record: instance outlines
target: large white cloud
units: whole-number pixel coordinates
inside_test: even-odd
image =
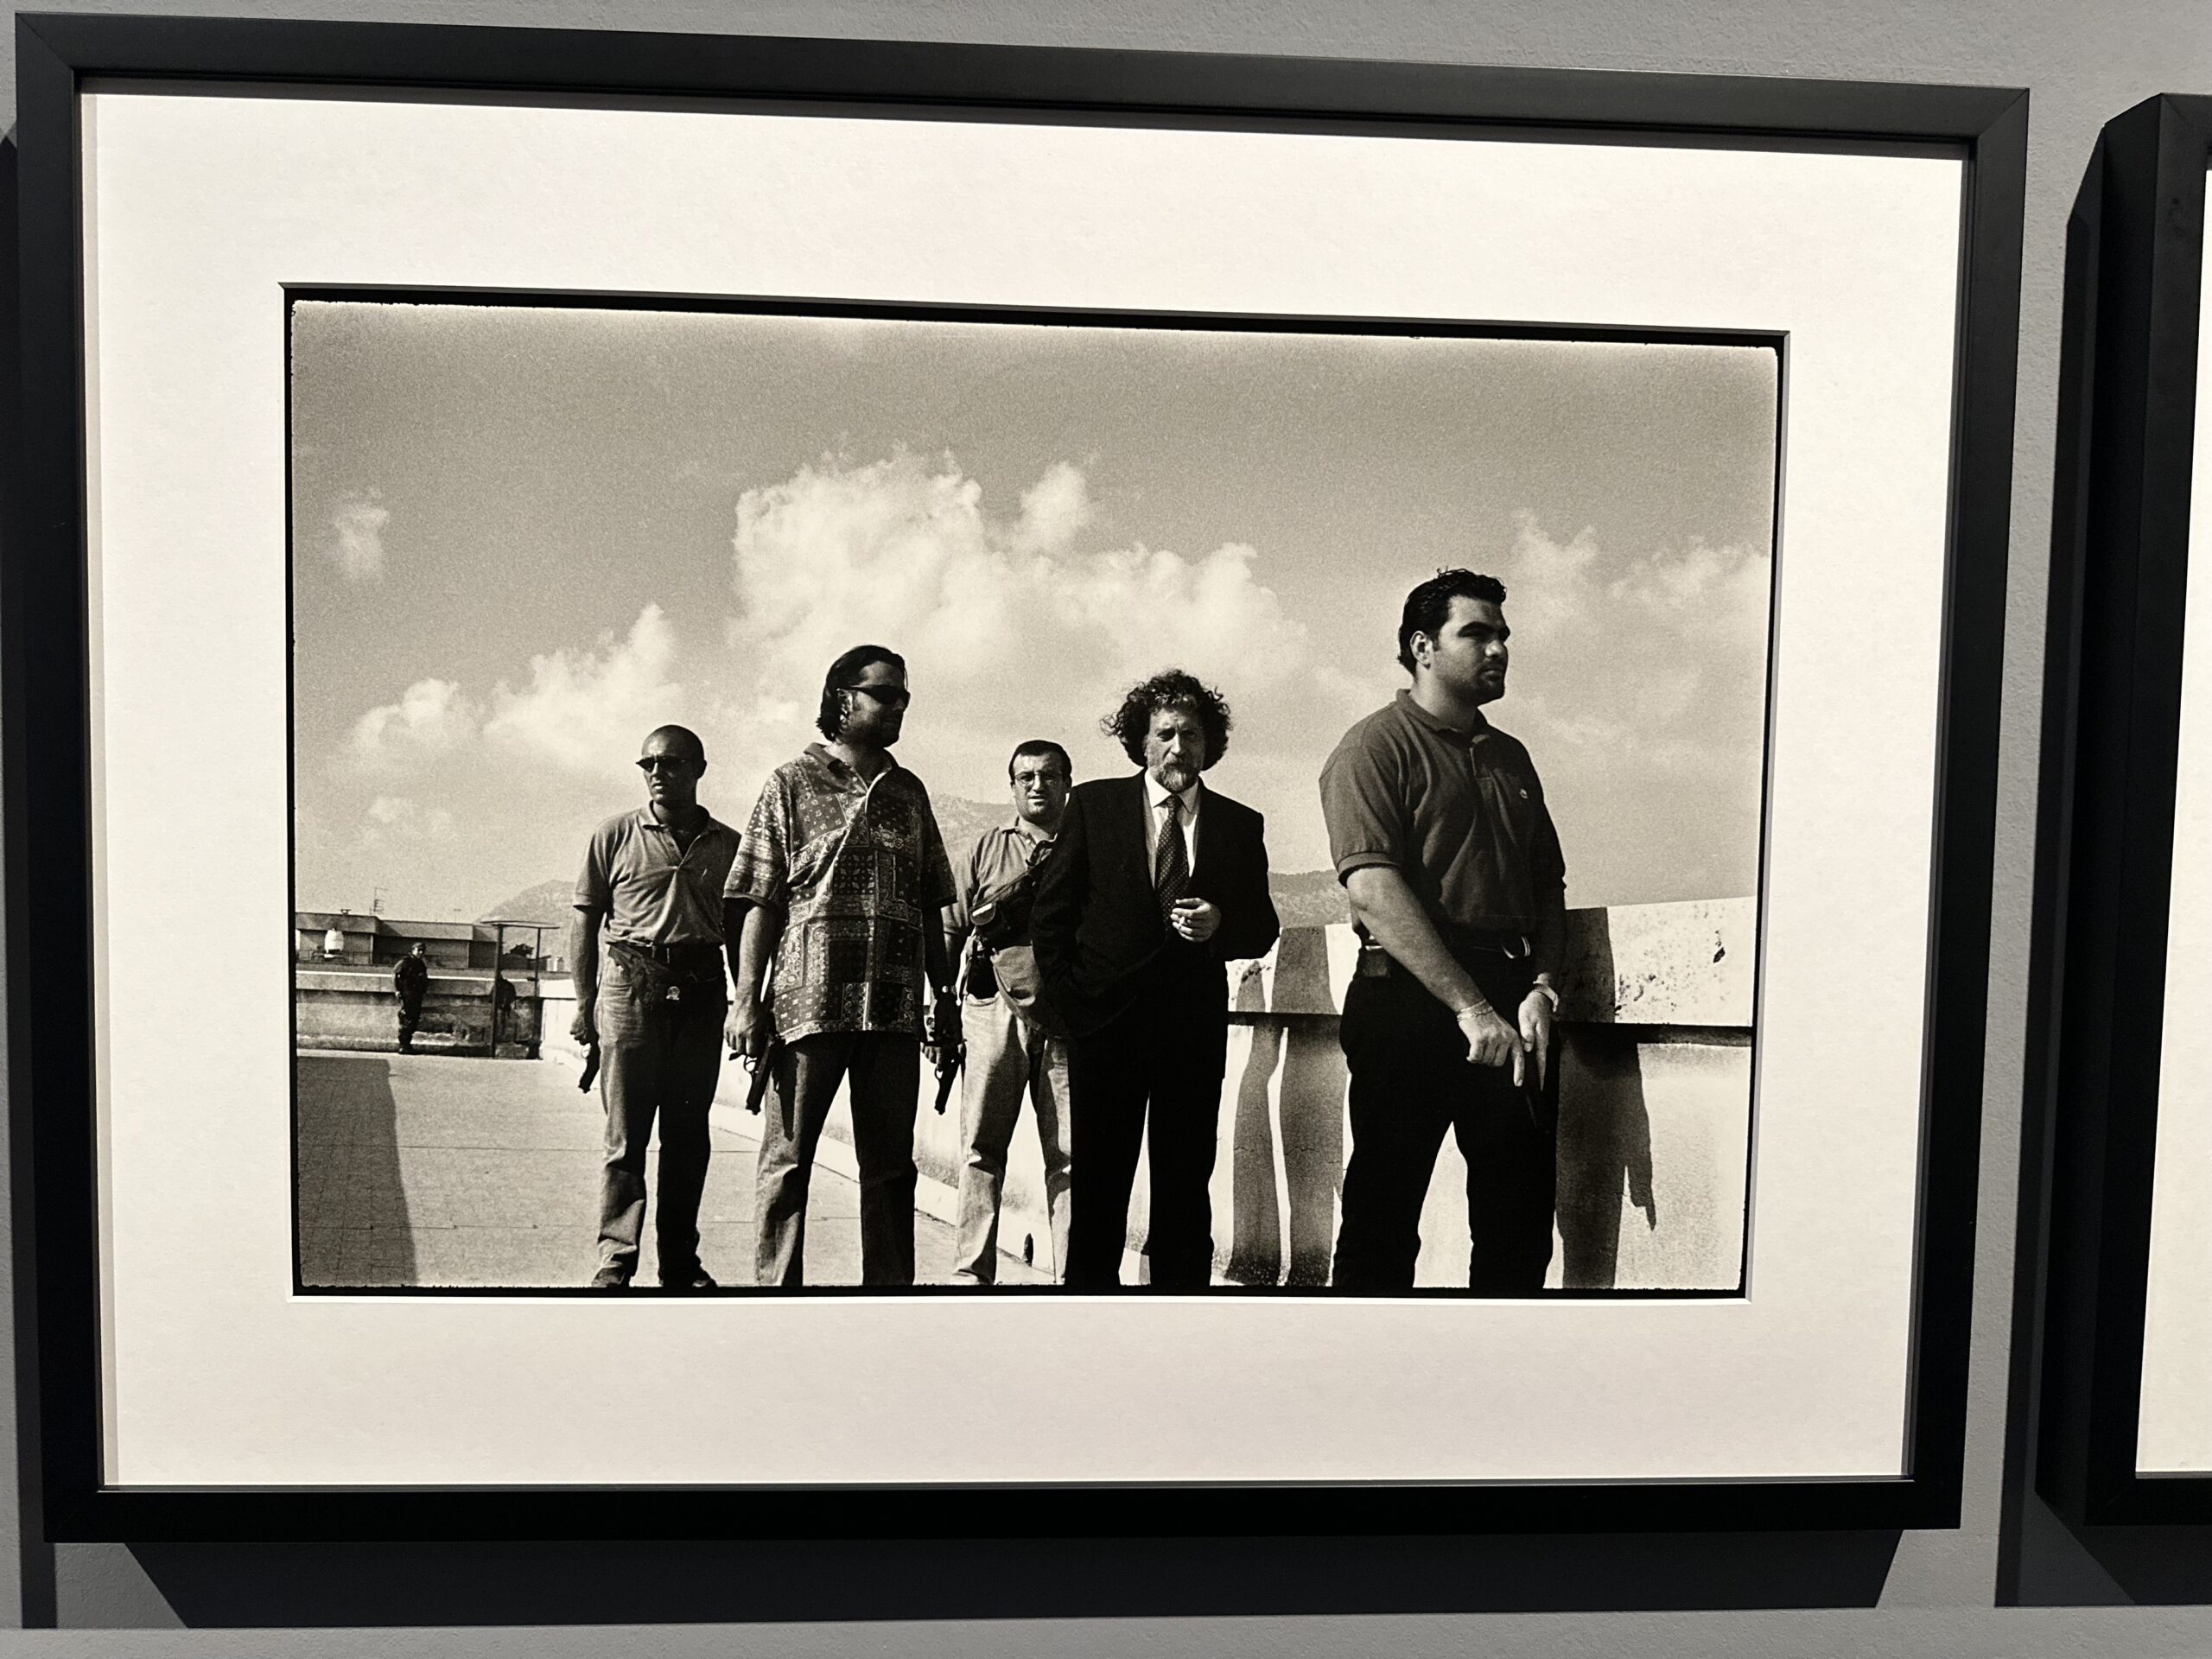
[[[349,735],[347,756],[357,768],[375,772],[394,771],[425,756],[451,753],[474,741],[482,715],[456,682],[430,677],[410,684],[396,702],[372,708],[357,720]]]
[[[401,843],[451,841],[454,832],[454,816],[448,808],[425,805],[410,798],[379,795],[369,804],[361,838],[365,846],[376,847]]]
[[[1017,740],[1040,735],[1064,741],[1087,777],[1125,766],[1096,725],[1133,680],[1173,664],[1219,684],[1238,711],[1237,734],[1217,782],[1268,814],[1274,862],[1294,871],[1327,861],[1314,779],[1342,730],[1403,683],[1393,667],[1325,597],[1294,615],[1269,582],[1268,551],[1234,541],[1192,552],[1135,544],[1106,532],[1084,470],[1062,461],[1001,504],[952,461],[902,454],[868,461],[829,460],[739,498],[732,554],[735,605],[721,651],[688,658],[660,607],[648,604],[626,630],[531,656],[525,676],[474,693],[452,679],[424,678],[355,722],[346,754],[385,792],[365,803],[372,844],[392,854],[442,842],[441,869],[501,822],[500,847],[513,842],[516,813],[565,828],[633,799],[635,746],[645,730],[673,720],[701,729],[713,764],[702,796],[719,816],[742,823],[764,773],[810,741],[823,670],[845,647],[869,640],[904,652],[917,698],[899,753],[939,795],[1002,799],[1005,755]],[[1561,824],[1577,903],[1745,893],[1755,879],[1770,560],[1758,546],[1605,546],[1589,531],[1560,537],[1524,513],[1495,554],[1469,556],[1507,581],[1515,638],[1511,687],[1494,717],[1529,745]],[[536,858],[556,868],[572,853],[550,841]]]
[[[1141,545],[1085,547],[1080,539],[1096,517],[1082,470],[1057,463],[1006,509],[995,511],[979,483],[954,463],[904,453],[866,463],[830,460],[740,498],[734,540],[736,614],[728,630],[735,679],[722,724],[752,765],[767,764],[804,740],[823,668],[842,649],[867,640],[905,654],[917,698],[906,752],[952,767],[955,790],[987,790],[1011,742],[1035,734],[1078,741],[1132,681],[1170,665],[1185,668],[1219,685],[1233,703],[1265,696],[1304,672],[1310,655],[1307,633],[1262,579],[1256,550],[1231,543],[1193,554]]]
[[[677,648],[673,630],[658,605],[648,604],[624,635],[606,632],[588,648],[560,648],[530,658],[528,682],[518,688],[503,680],[491,690],[487,707],[454,681],[431,677],[415,682],[392,703],[372,708],[356,720],[346,753],[356,769],[388,774],[475,751],[481,741],[512,759],[548,760],[563,771],[626,779],[641,737],[653,727],[683,718],[683,689],[670,677]]]
[[[493,709],[482,729],[487,741],[522,754],[549,760],[569,772],[627,778],[641,739],[652,728],[682,718],[683,690],[670,677],[677,650],[673,630],[658,604],[648,604],[623,637],[607,632],[588,650],[558,650],[531,658],[529,683],[517,690],[503,682],[493,693]]]

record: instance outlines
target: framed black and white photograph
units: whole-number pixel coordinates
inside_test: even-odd
[[[19,1126],[34,1148],[45,1497],[56,1536],[981,1531],[1041,1491],[1066,1531],[1947,1525],[1957,1506],[1979,1113],[2024,111],[2017,92],[1054,51],[461,29],[29,18],[22,29],[25,537],[10,617],[11,938]]]
[[[843,776],[818,695],[852,648],[883,639],[908,688],[893,777],[918,779],[958,905],[1050,906],[1060,895],[1047,866],[1077,781],[1137,781],[1123,742],[1100,729],[1131,689],[1185,673],[1233,722],[1202,789],[1262,812],[1262,892],[1221,893],[1226,1052],[1181,1062],[1205,1098],[1176,1110],[1203,1131],[1199,1268],[1181,1287],[1738,1295],[1744,1274],[1782,342],[1778,338],[1568,336],[1019,312],[915,316],[635,308],[291,294],[297,1216],[302,1288],[589,1287],[597,1275],[717,1289],[1065,1285],[1071,1211],[1115,1203],[1109,1269],[1159,1286],[1158,1178],[1099,1194],[1072,1167],[1071,1056],[1137,995],[1113,987],[1096,1015],[1043,985],[1053,916],[954,931],[964,1052],[923,1090],[913,1058],[892,1100],[893,1177],[875,1180],[869,1085],[825,1124],[836,1185],[818,1194],[781,1135],[798,1082],[726,1066],[702,1243],[663,1249],[665,1203],[642,1236],[620,1193],[606,1228],[593,1209],[613,1104],[578,1092],[574,929],[594,831],[647,794],[632,763],[646,734],[685,720],[710,762],[693,791],[742,836],[706,882],[790,917],[764,976],[779,1049],[899,1037],[931,990],[918,940],[893,944],[907,979],[838,945],[931,871],[883,802],[786,827],[787,780],[832,791]],[[1433,1119],[1431,1143],[1390,1150],[1370,1223],[1345,1147],[1346,1046],[1332,1027],[1360,967],[1351,904],[1357,869],[1401,854],[1478,966],[1557,986],[1560,1035],[1540,1059],[1470,1068],[1456,1039],[1441,1083],[1385,1076],[1386,1101],[1494,1077],[1506,1093]],[[1524,748],[1492,763],[1420,702],[1451,670],[1398,661],[1407,594],[1440,638],[1453,607],[1509,624],[1496,655]],[[883,1211],[914,1261],[868,1261]],[[1393,1046],[1423,1029],[1389,1002],[1374,1021]],[[880,892],[855,881],[860,849],[893,861]],[[693,1042],[713,1067],[726,1021],[711,1016]],[[1513,810],[1453,795],[1478,777]],[[1043,767],[1033,806],[1008,780]],[[1517,1028],[1525,986],[1496,998]]]
[[[2106,127],[2069,229],[2068,310],[2038,877],[2037,1103],[2050,1117],[2050,1210],[2039,1485],[2072,1520],[2087,1524],[2212,1522],[2212,1111],[2205,997],[2212,957],[2212,535],[2195,480],[2212,474],[2201,422],[2206,172],[2212,161],[2212,99],[2165,96],[2142,104]]]

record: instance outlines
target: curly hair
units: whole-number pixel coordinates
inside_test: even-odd
[[[1201,771],[1212,767],[1224,754],[1234,721],[1229,705],[1218,691],[1181,670],[1167,670],[1130,688],[1116,711],[1100,721],[1103,733],[1118,741],[1131,761],[1140,766],[1145,763],[1144,741],[1154,715],[1164,709],[1182,709],[1198,716],[1205,739]]]
[[[853,677],[876,663],[887,664],[904,673],[906,665],[903,657],[887,647],[874,645],[863,645],[848,650],[835,659],[826,672],[816,723],[824,738],[833,742],[839,737],[843,720],[842,690],[853,683]]]
[[[1409,674],[1415,666],[1409,643],[1416,632],[1438,640],[1448,618],[1452,600],[1457,597],[1502,605],[1506,601],[1506,588],[1497,578],[1461,568],[1448,568],[1415,587],[1407,595],[1398,631],[1398,661]]]

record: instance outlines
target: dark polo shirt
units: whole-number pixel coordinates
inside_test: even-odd
[[[1445,927],[1536,934],[1543,918],[1563,903],[1565,860],[1533,763],[1522,743],[1480,718],[1471,731],[1455,730],[1422,709],[1402,690],[1393,702],[1351,727],[1322,770],[1319,791],[1338,880],[1363,867],[1388,866],[1399,870],[1433,918]]]

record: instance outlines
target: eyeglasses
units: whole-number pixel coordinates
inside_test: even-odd
[[[904,688],[883,685],[855,683],[841,686],[841,690],[862,693],[887,706],[895,707],[906,707],[911,703],[911,693]]]
[[[689,769],[690,762],[682,756],[665,754],[654,754],[642,757],[635,763],[641,771],[649,774],[658,770],[682,772]]]

